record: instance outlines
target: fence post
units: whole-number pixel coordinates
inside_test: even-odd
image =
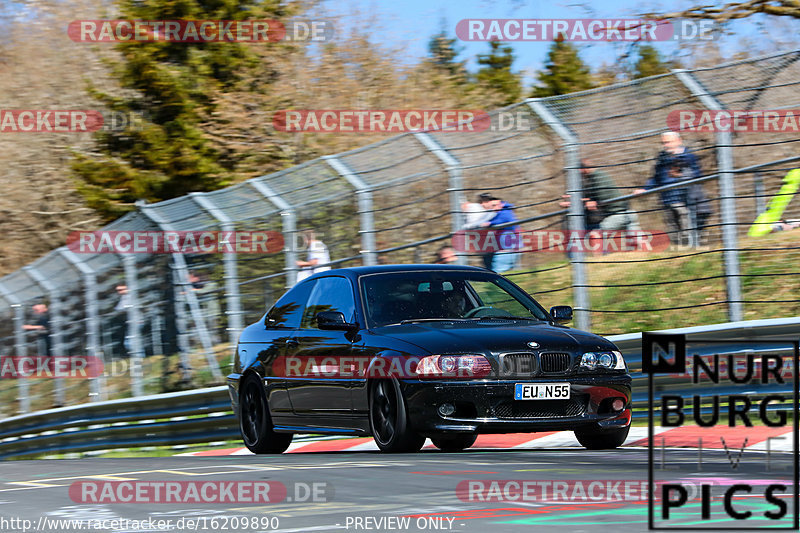
[[[24,329],[24,311],[23,302],[8,290],[4,285],[0,284],[0,294],[10,303],[14,313],[15,349],[15,355],[18,357],[27,357],[27,348]],[[19,409],[21,413],[28,413],[31,409],[29,391],[29,384],[26,378],[17,378],[18,390]]]
[[[60,248],[59,251],[62,256],[81,273],[84,283],[84,293],[86,309],[86,329],[87,343],[86,348],[88,355],[101,360],[103,372],[90,380],[90,401],[106,400],[105,375],[106,366],[105,355],[100,346],[96,272],[85,263],[79,260],[73,252],[65,248]]]
[[[186,316],[186,309],[188,305],[183,290],[185,286],[182,282],[177,266],[174,265],[174,256],[173,262],[169,263],[168,267],[170,271],[170,281],[173,288],[175,316],[176,337],[182,368],[181,377],[186,381],[190,382],[192,373],[191,364],[189,356],[191,349],[188,330],[188,320]]]
[[[459,160],[436,141],[429,133],[418,132],[413,134],[416,139],[421,143],[443,164],[448,175],[448,190],[450,202],[451,222],[451,233],[455,234],[462,229],[465,223],[465,217],[461,207],[466,198],[463,190],[461,164]],[[458,260],[458,264],[467,264],[465,252],[456,250]]]
[[[738,252],[735,187],[733,170],[732,137],[730,131],[716,131],[717,159],[719,181],[724,263],[727,295],[729,320],[734,322],[743,320],[743,311],[740,270]],[[705,108],[714,111],[721,111],[725,109],[723,105],[703,87],[701,83],[693,77],[691,73],[685,70],[676,69],[671,72],[684,84],[693,96],[697,97]]]
[[[266,184],[256,178],[247,181],[254,189],[267,199],[281,211],[280,214],[282,218],[282,229],[285,242],[284,255],[285,253],[286,288],[291,288],[296,282],[298,269],[297,264],[296,235],[297,230],[296,223],[296,213],[293,206],[274,191]]]
[[[364,265],[370,266],[377,264],[373,209],[373,192],[371,187],[365,182],[344,162],[334,156],[324,156],[323,159],[343,178],[355,189],[357,195],[360,226],[359,232],[361,236],[361,253]]]
[[[47,333],[51,337],[52,347],[52,353],[44,354],[40,353],[36,355],[45,355],[49,357],[62,357],[67,356],[63,340],[63,330],[64,322],[62,318],[61,294],[55,284],[32,266],[29,265],[22,268],[32,280],[48,293],[50,300],[49,312],[50,316],[50,332]],[[57,405],[62,406],[66,405],[64,382],[62,377],[54,377],[54,385],[55,401]]]
[[[127,349],[131,360],[129,367],[131,371],[132,392],[134,397],[144,395],[142,378],[144,354],[141,338],[142,315],[139,308],[138,295],[138,278],[136,260],[132,254],[122,254],[122,258],[127,289],[126,321],[127,321],[125,336]],[[138,368],[134,367],[133,360],[138,361]]]
[[[565,158],[565,168],[567,175],[567,186],[570,199],[570,206],[568,216],[568,230],[574,234],[582,235],[585,229],[584,220],[582,185],[582,180],[580,172],[580,158],[577,136],[555,116],[541,99],[530,99],[526,101],[535,114],[562,139]],[[584,261],[584,252],[580,249],[571,251],[572,276],[575,313],[575,324],[577,328],[588,331],[591,327],[590,302],[587,285],[586,267]]]
[[[238,281],[238,267],[237,262],[238,254],[230,252],[223,254],[223,261],[225,273],[225,281],[226,303],[228,319],[227,324],[231,346],[231,351],[234,357],[239,334],[243,328],[243,324],[240,295]],[[199,193],[190,193],[190,197],[203,209],[219,222],[223,232],[235,232],[234,222],[208,197]]]

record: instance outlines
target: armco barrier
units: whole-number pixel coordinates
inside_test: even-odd
[[[99,402],[20,415],[0,421],[0,459],[28,457],[36,455],[118,448],[198,443],[239,438],[238,424],[230,409],[227,387],[222,386],[197,390]],[[758,320],[667,330],[661,332],[686,334],[688,340],[699,339],[741,344],[739,348],[751,350],[768,349],[766,344],[759,344],[759,340],[797,340],[800,336],[800,317]],[[647,376],[641,372],[641,333],[608,336],[623,352],[634,380],[634,408],[643,409],[647,406]],[[667,389],[677,385],[671,376],[659,376],[656,386]],[[771,386],[768,392],[789,392],[791,384],[781,390]],[[688,391],[676,387],[675,392],[689,395]],[[642,416],[647,414],[640,410],[635,414]]]
[[[183,444],[231,439],[239,436],[238,424],[231,411],[227,387],[220,387],[100,402],[36,412],[10,418],[0,421],[0,458],[21,457],[43,454],[130,447]]]

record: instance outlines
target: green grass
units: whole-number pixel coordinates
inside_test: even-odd
[[[616,334],[728,322],[722,251],[707,249],[675,251],[657,253],[622,253],[587,257],[587,271],[591,309],[592,331],[602,334]],[[758,238],[741,237],[739,245],[743,250],[739,253],[743,296],[743,300],[775,302],[744,304],[744,319],[776,318],[800,315],[800,302],[784,302],[799,299],[800,281],[797,250],[762,251],[758,248],[776,248],[796,246],[800,233],[791,231]],[[536,270],[557,269],[527,274],[512,275],[511,279],[533,295],[546,307],[573,304],[571,288],[553,293],[541,292],[572,285],[571,272],[565,260],[537,265]],[[684,307],[684,309],[658,310],[671,307]],[[678,280],[693,280],[682,283],[668,283]],[[631,287],[622,287],[614,285],[639,285]],[[683,257],[702,251],[709,252]],[[644,259],[657,261],[637,262]]]

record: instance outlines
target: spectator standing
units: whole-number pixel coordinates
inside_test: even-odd
[[[713,213],[710,203],[703,190],[703,185],[698,183],[687,186],[687,206],[689,210],[690,218],[690,228],[696,230],[699,241],[702,231],[705,227],[709,218]],[[682,181],[691,180],[701,177],[701,172],[697,158],[694,154],[684,148],[685,151],[675,157],[670,170],[671,175],[677,180]]]
[[[114,309],[119,315],[121,320],[124,324],[124,335],[123,346],[126,355],[130,356],[132,352],[131,340],[134,334],[140,335],[143,324],[141,316],[138,323],[132,324],[128,317],[128,311],[133,305],[127,284],[116,285],[115,289],[120,298]]]
[[[696,156],[684,146],[680,135],[676,132],[666,132],[661,135],[662,149],[658,156],[653,175],[643,188],[633,191],[639,193],[658,187],[675,184],[684,180],[696,178],[701,175],[699,164]],[[695,184],[685,188],[674,188],[660,192],[661,201],[665,209],[665,220],[670,232],[676,235],[677,244],[688,244],[689,240],[688,232],[692,225],[690,213],[690,206],[696,213],[697,222],[702,220],[703,225],[711,213],[710,207],[703,193],[701,185]]]
[[[585,159],[581,161],[581,169],[584,204],[586,217],[586,230],[622,231],[633,231],[639,229],[638,218],[635,213],[631,212],[627,201],[610,201],[620,195],[612,178],[605,172],[596,168],[591,160]],[[567,208],[570,202],[565,202]]]
[[[326,264],[331,262],[329,252],[326,246],[321,240],[317,240],[313,230],[305,230],[304,235],[307,247],[307,255],[306,260],[300,260],[296,261],[297,266],[302,268],[297,274],[297,283],[316,273],[330,270],[330,266]]]
[[[52,356],[51,347],[49,311],[47,305],[43,303],[36,303],[32,307],[36,319],[34,324],[26,324],[22,326],[24,330],[37,332],[37,343],[38,355],[43,356]]]
[[[519,254],[518,250],[519,246],[518,225],[510,225],[497,229],[490,228],[515,222],[516,218],[513,212],[513,205],[496,198],[482,203],[486,210],[495,212],[490,220],[481,223],[482,227],[489,228],[494,234],[499,250],[495,252],[484,255],[484,263],[486,267],[498,273],[509,271],[515,267]]]
[[[475,203],[469,202],[462,203],[461,207],[465,217],[465,222],[461,229],[466,231],[484,228],[486,222],[490,221],[496,214],[493,208],[498,199],[488,193],[479,194]],[[481,259],[485,268],[491,269],[494,252],[481,252]]]

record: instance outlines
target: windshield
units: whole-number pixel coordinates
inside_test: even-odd
[[[467,320],[490,320],[494,318],[513,317],[524,319],[548,321],[550,317],[542,307],[523,291],[502,277],[490,272],[464,271],[417,271],[366,275],[360,278],[361,287],[368,324],[372,327],[415,321],[458,319]]]

